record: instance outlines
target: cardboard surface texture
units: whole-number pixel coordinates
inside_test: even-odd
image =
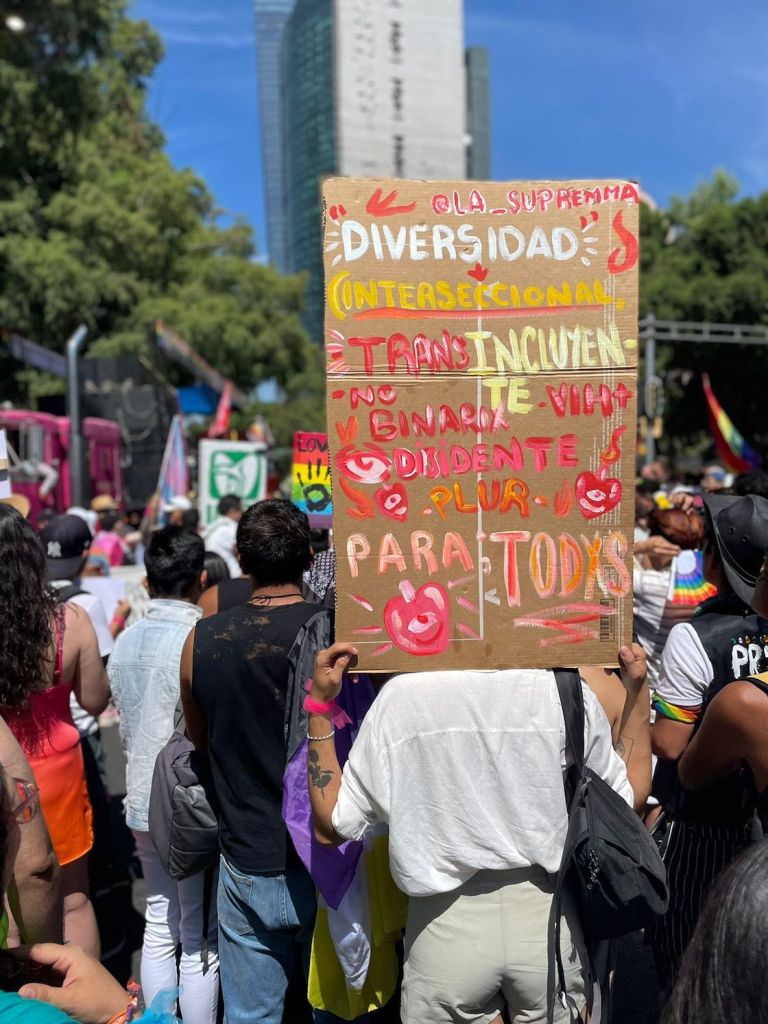
[[[618,645],[631,640],[637,370],[638,190],[625,181],[472,183],[328,179],[324,189],[328,430],[334,490],[334,533],[338,567],[336,636],[359,647],[361,668],[372,671],[525,667],[616,663]]]

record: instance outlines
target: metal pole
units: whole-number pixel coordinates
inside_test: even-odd
[[[80,325],[68,340],[66,344],[67,376],[67,410],[70,421],[70,438],[69,453],[71,492],[71,505],[84,506],[89,496],[88,478],[86,460],[86,451],[81,409],[79,372],[80,356],[86,340],[88,330],[85,325]]]
[[[656,383],[655,367],[656,355],[655,318],[654,313],[649,313],[645,320],[644,330],[645,344],[644,352],[645,360],[645,378],[644,409],[647,421],[646,434],[646,449],[645,464],[649,465],[656,460],[656,444],[653,432],[653,423],[656,412],[654,390]]]

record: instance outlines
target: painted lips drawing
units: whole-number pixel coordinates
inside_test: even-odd
[[[211,474],[214,494],[224,495],[233,493],[245,498],[251,497],[255,492],[260,478],[262,466],[262,458],[257,454],[248,455],[236,460],[222,450],[213,454],[211,465]]]
[[[601,478],[590,472],[583,472],[577,478],[575,488],[576,502],[583,516],[588,519],[596,518],[610,511],[618,505],[621,498],[622,490],[621,482],[614,478]]]
[[[450,612],[447,593],[440,584],[428,583],[416,590],[409,581],[402,581],[399,586],[401,596],[392,598],[386,605],[384,611],[385,626],[391,639],[397,647],[409,654],[427,656],[443,652],[449,644]]]

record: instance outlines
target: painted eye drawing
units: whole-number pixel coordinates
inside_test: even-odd
[[[360,448],[348,446],[339,451],[335,459],[336,466],[344,475],[356,483],[367,484],[376,484],[385,482],[389,479],[391,464],[389,457],[382,447],[371,443],[367,443]]]

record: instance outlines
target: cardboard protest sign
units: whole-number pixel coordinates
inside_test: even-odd
[[[328,179],[324,187],[328,412],[338,570],[336,635],[359,646],[361,667],[372,670],[484,667],[548,667],[565,664],[615,663],[618,645],[632,638],[631,570],[637,355],[638,189],[625,181],[464,183]]]
[[[292,501],[307,514],[312,528],[325,529],[330,528],[332,521],[332,510],[331,482],[328,461],[328,434],[308,432],[295,432],[294,437],[294,453],[292,473]]]
[[[198,476],[199,508],[202,526],[209,526],[218,516],[218,503],[223,496],[233,494],[241,498],[244,508],[266,497],[267,483],[267,462],[264,445],[245,441],[202,440],[199,445],[198,456]]]

